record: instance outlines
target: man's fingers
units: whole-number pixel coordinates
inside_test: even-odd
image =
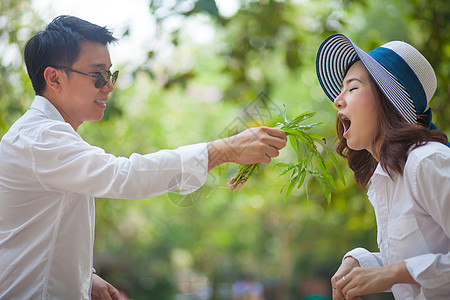
[[[270,137],[274,138],[272,141],[271,145],[279,149],[283,148],[286,145],[287,139],[286,133],[283,130],[274,128],[270,128],[264,127],[265,131]]]
[[[278,140],[273,141],[273,143],[271,143],[271,146],[278,150],[279,150],[283,149],[286,145],[286,141],[284,140],[276,139]]]
[[[266,137],[262,137],[262,141],[268,145],[273,147],[278,150],[280,150],[286,146],[287,140],[286,133],[285,135],[284,131],[278,129],[261,127],[261,130],[267,134]]]
[[[107,287],[103,288],[101,288],[99,292],[100,296],[102,300],[110,300],[112,299],[109,292]]]
[[[120,300],[121,298],[120,292],[113,286],[97,275],[95,273],[93,276],[92,283],[91,298],[97,300]]]
[[[265,155],[269,156],[271,158],[276,157],[280,154],[279,153],[278,149],[269,145],[267,147],[266,145]]]
[[[110,288],[109,292],[109,296],[110,295],[112,300],[121,300],[121,296],[119,291],[117,289],[110,285],[109,288]]]
[[[280,138],[284,140],[287,140],[286,134],[283,130],[276,128],[262,127],[268,130],[266,132],[270,135],[274,137]]]

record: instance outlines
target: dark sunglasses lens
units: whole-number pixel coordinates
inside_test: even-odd
[[[97,78],[95,82],[95,87],[98,89],[103,88],[101,87],[105,86],[108,81],[109,77],[108,73],[104,71],[102,71]]]
[[[113,85],[116,83],[118,76],[119,71],[115,71],[112,75],[111,81]]]
[[[106,71],[102,71],[99,76],[96,80],[95,83],[95,87],[99,89],[106,85],[109,80],[111,79],[112,84],[114,85],[117,80],[118,75],[118,71],[115,71],[112,75],[110,71],[104,70]]]

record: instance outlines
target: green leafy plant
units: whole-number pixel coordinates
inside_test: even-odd
[[[336,188],[336,184],[333,177],[326,167],[324,156],[317,146],[321,146],[331,158],[337,173],[340,180],[345,184],[345,180],[337,160],[333,152],[327,147],[325,138],[317,134],[310,132],[310,129],[321,124],[321,122],[308,124],[303,124],[304,121],[313,117],[315,113],[309,112],[305,112],[289,121],[286,116],[286,107],[284,110],[284,122],[277,124],[276,128],[282,129],[288,137],[290,144],[297,155],[297,161],[286,163],[282,162],[274,164],[274,167],[280,167],[284,169],[280,176],[290,173],[288,182],[282,187],[281,192],[287,186],[285,202],[295,187],[299,188],[311,177],[315,178],[318,182],[329,203],[331,202],[331,188]],[[233,191],[240,190],[247,181],[258,171],[260,164],[254,164],[252,165],[244,165],[240,166],[236,174],[229,182],[229,186]],[[305,187],[307,199],[309,199],[308,192],[308,188],[306,183]],[[313,168],[317,165],[319,170]]]

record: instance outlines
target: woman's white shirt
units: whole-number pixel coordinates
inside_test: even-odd
[[[450,299],[450,148],[438,142],[430,142],[425,145],[415,148],[409,154],[405,166],[403,176],[395,176],[392,180],[379,163],[370,181],[368,192],[368,197],[374,208],[376,216],[378,233],[377,240],[380,253],[371,253],[365,249],[357,248],[347,253],[344,257],[352,256],[358,260],[362,267],[373,267],[392,264],[404,261],[410,273],[419,285],[405,284],[395,284],[391,290],[397,299]]]

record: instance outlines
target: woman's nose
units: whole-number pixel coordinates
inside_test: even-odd
[[[340,108],[346,107],[345,106],[345,102],[341,93],[334,101],[334,106],[339,109]]]

